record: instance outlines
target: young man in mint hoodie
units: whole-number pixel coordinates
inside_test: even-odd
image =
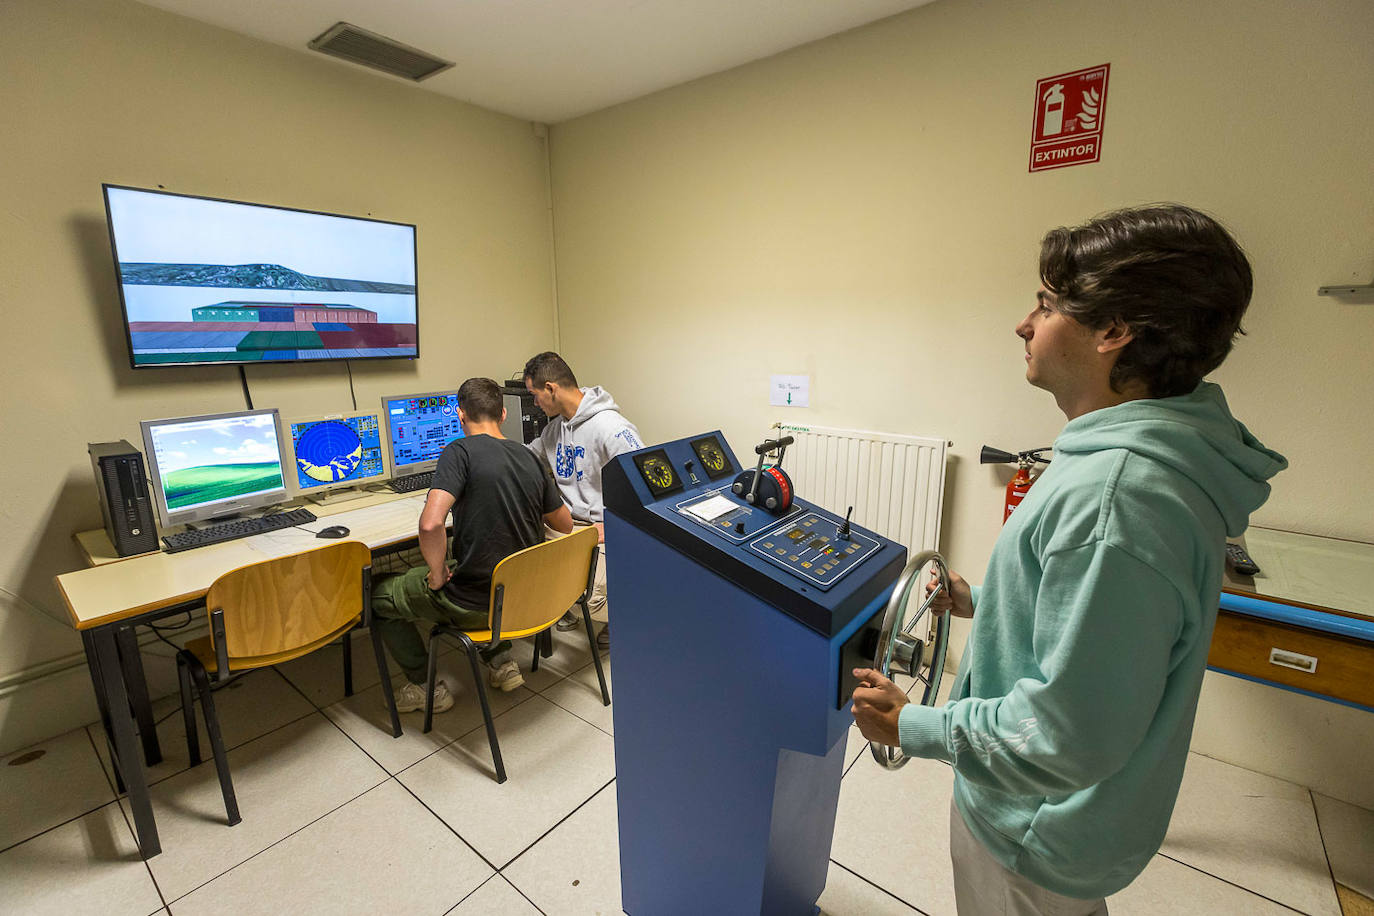
[[[1054,444],[1054,460],[1000,532],[980,589],[952,574],[952,595],[938,600],[941,608],[973,620],[950,703],[941,708],[922,708],[874,670],[856,671],[865,684],[854,692],[853,713],[865,737],[953,765],[951,849],[959,914],[1104,914],[1105,897],[1125,887],[1145,868],[1165,836],[1185,764],[1222,583],[1225,537],[1239,535],[1271,491],[1267,480],[1287,465],[1231,415],[1219,386],[1201,381],[1227,356],[1250,298],[1253,274],[1241,249],[1221,226],[1202,213],[1173,204],[1113,212],[1078,227],[1054,229],[1043,238],[1036,306],[1015,330],[1025,344],[1026,380],[1052,394],[1068,421]]]

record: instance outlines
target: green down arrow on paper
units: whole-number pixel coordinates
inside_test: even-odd
[[[792,401],[792,396],[790,392],[789,391],[787,398],[787,403],[790,405]]]

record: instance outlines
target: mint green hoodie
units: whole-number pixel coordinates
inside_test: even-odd
[[[1265,448],[1230,414],[1220,387],[1206,382],[1186,397],[1137,400],[1086,414],[1067,423],[1054,445],[1054,460],[1003,528],[992,553],[983,585],[973,592],[976,611],[951,702],[941,708],[904,706],[898,724],[904,753],[950,761],[955,771],[954,800],[972,832],[1005,867],[1063,895],[1089,899],[1114,893],[1138,876],[1163,841],[1182,776],[1222,584],[1224,538],[1240,534],[1271,490],[1266,480],[1288,465],[1282,456]]]

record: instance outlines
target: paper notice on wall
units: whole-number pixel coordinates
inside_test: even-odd
[[[770,385],[770,406],[809,407],[809,375],[772,375]]]

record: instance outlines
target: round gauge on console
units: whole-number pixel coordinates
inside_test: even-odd
[[[666,453],[661,448],[637,456],[633,459],[652,495],[658,497],[684,488]]]
[[[716,437],[712,435],[695,440],[690,444],[708,477],[713,480],[733,473],[734,469],[728,456]]]

